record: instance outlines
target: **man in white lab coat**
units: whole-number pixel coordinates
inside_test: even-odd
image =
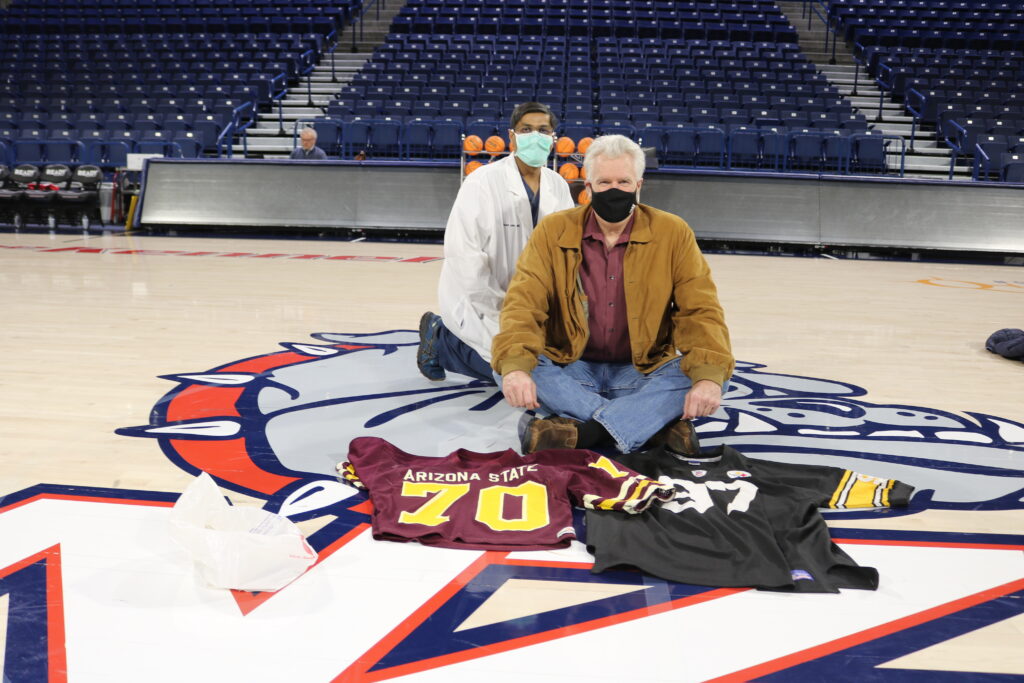
[[[537,222],[548,214],[574,207],[567,182],[557,173],[546,166],[552,150],[557,119],[548,106],[535,102],[527,102],[516,107],[511,117],[509,136],[510,155],[479,168],[465,179],[454,203],[445,231],[443,264],[438,289],[440,316],[428,311],[421,317],[419,329],[420,339],[417,362],[420,372],[430,380],[443,380],[447,370],[487,381],[493,378],[490,366],[492,337],[498,332],[501,307],[518,258]]]

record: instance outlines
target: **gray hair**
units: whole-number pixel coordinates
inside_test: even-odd
[[[642,178],[646,163],[645,154],[639,145],[623,135],[614,134],[601,136],[595,139],[586,152],[584,159],[584,170],[588,179],[592,179],[595,164],[598,158],[616,159],[625,156],[630,157],[634,164],[638,181]]]
[[[311,135],[314,140],[316,140],[318,136],[315,128],[308,126],[304,126],[299,133],[300,137],[303,135]]]

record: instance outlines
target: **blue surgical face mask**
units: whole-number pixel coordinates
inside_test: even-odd
[[[550,154],[553,143],[553,137],[539,132],[515,133],[515,139],[516,145],[515,156],[531,167],[539,167],[545,164]]]

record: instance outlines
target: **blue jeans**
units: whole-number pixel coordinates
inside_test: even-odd
[[[481,357],[473,348],[466,344],[441,323],[438,328],[436,346],[439,364],[447,371],[459,373],[477,379],[488,381],[495,381],[490,364]]]
[[[639,450],[647,440],[668,423],[681,417],[686,394],[693,383],[681,370],[679,359],[669,362],[647,375],[641,373],[630,363],[600,363],[580,360],[561,367],[541,354],[531,376],[536,384],[539,402],[554,414],[582,421],[593,419],[600,423],[613,438],[618,450],[624,454]]]

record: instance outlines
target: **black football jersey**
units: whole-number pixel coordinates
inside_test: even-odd
[[[907,505],[914,488],[895,480],[877,478],[834,467],[781,463],[748,458],[728,445],[704,452],[700,458],[676,456],[660,448],[616,457],[624,466],[676,488],[676,498],[632,517],[587,510],[587,546],[596,557],[593,573],[615,568],[636,568],[663,579],[692,584],[724,587],[750,586],[765,589],[801,592],[838,592],[839,588],[877,589],[879,575],[874,568],[862,567],[833,542],[819,507],[840,509]]]

